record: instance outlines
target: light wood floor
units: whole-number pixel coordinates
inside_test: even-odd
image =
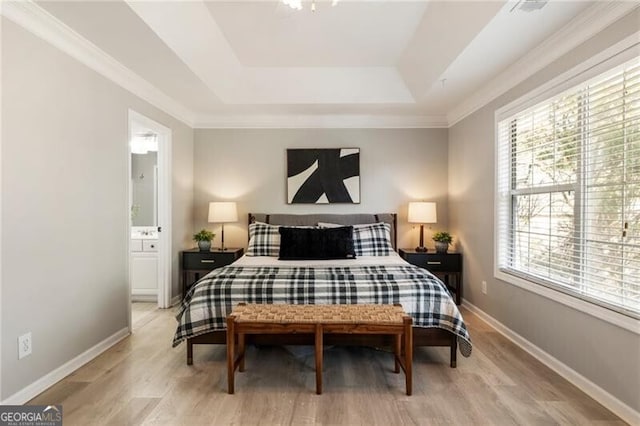
[[[132,302],[132,328],[134,333],[138,332],[142,327],[150,321],[152,321],[155,317],[153,314],[158,310],[158,306],[156,302],[152,303],[142,302]]]
[[[325,350],[324,394],[315,395],[313,351],[301,347],[290,351],[281,347],[248,348],[247,372],[236,374],[236,394],[226,394],[226,354],[224,346],[195,346],[193,366],[186,366],[184,344],[176,348],[170,346],[176,323],[173,310],[156,310],[138,303],[135,309],[146,310],[146,315],[137,317],[135,333],[31,401],[32,404],[63,404],[64,425],[114,424],[177,425],[313,424],[380,425],[420,424],[431,425],[521,425],[577,424],[620,425],[624,423],[609,411],[501,336],[471,313],[463,310],[474,344],[471,358],[458,357],[458,369],[449,369],[447,352],[443,349],[419,348],[415,350],[414,379],[414,396],[404,395],[404,377],[394,373],[391,355],[385,352],[366,348],[330,348]]]

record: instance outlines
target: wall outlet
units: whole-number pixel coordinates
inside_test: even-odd
[[[482,281],[482,293],[486,295],[487,293],[487,283],[486,281]]]
[[[30,331],[18,337],[18,359],[21,359],[31,354],[32,352],[32,335]]]

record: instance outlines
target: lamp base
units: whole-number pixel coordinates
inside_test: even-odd
[[[427,248],[424,245],[424,226],[422,223],[420,226],[420,231],[419,246],[414,250],[417,252],[427,252]]]
[[[221,228],[221,246],[220,250],[222,251],[226,251],[227,249],[224,244],[224,223],[222,223]]]

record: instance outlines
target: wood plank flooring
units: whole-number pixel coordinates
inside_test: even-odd
[[[152,320],[155,317],[152,315],[158,308],[157,303],[139,302],[132,302],[132,324],[133,332],[136,332],[148,322]]]
[[[144,304],[135,304],[133,308],[147,313],[135,316],[134,334],[32,400],[31,404],[63,404],[64,425],[250,425],[254,424],[329,425],[553,425],[624,425],[622,421],[602,406],[510,342],[469,312],[463,310],[474,344],[471,358],[458,357],[458,369],[449,369],[446,349],[417,348],[414,357],[414,395],[404,395],[404,376],[393,372],[393,358],[389,352],[365,348],[329,348],[325,350],[324,393],[316,396],[313,351],[305,347],[249,347],[247,353],[247,372],[236,374],[236,394],[226,394],[226,350],[224,346],[195,346],[193,366],[186,366],[184,343],[175,349],[170,346],[176,323],[173,310],[155,310]]]

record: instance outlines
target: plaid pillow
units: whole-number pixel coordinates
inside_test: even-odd
[[[261,222],[256,222],[249,225],[249,242],[247,250],[245,254],[248,256],[262,256],[279,257],[281,238],[279,231],[280,225],[273,225]],[[313,226],[292,226],[289,228],[317,228]]]
[[[354,226],[354,243],[356,256],[389,256],[394,251],[391,242],[391,226],[387,223],[379,223],[360,227],[358,226]]]
[[[356,256],[388,256],[394,252],[391,240],[391,224],[381,222],[380,223],[360,225],[353,225],[353,238]],[[319,226],[328,228],[342,225],[327,223],[318,223]]]
[[[245,254],[248,256],[266,256],[279,257],[280,239],[279,226],[275,226],[260,222],[256,222],[249,225],[249,235],[250,237],[247,251]]]

